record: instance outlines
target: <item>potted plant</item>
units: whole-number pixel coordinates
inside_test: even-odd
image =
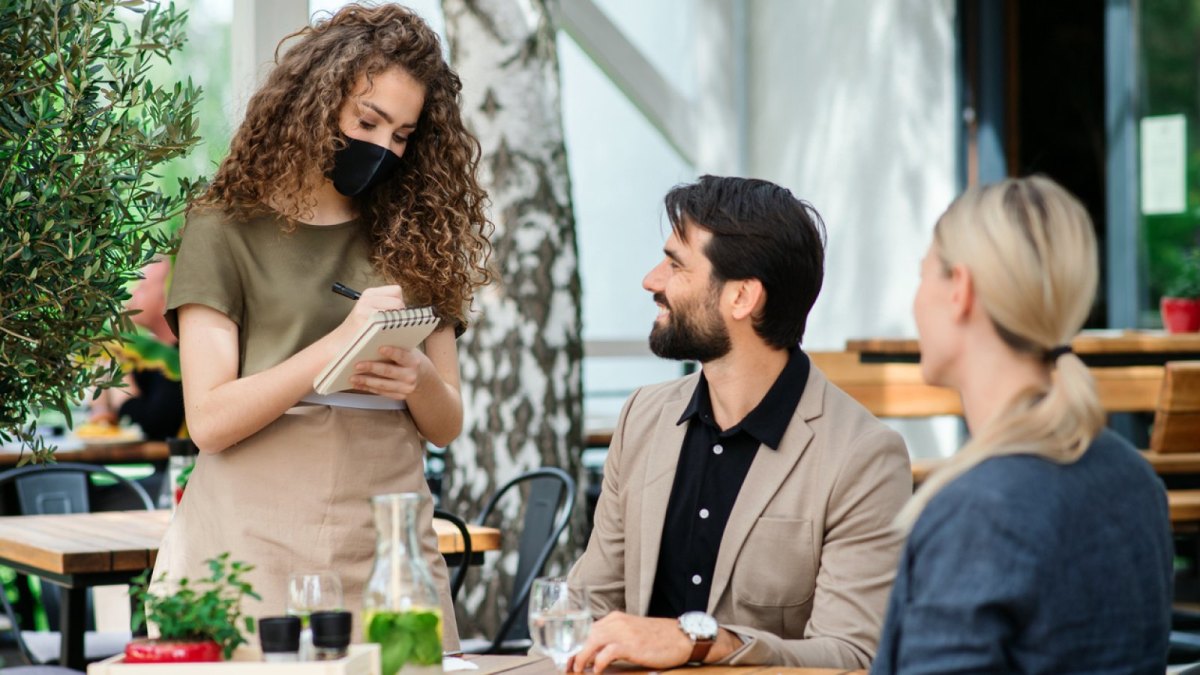
[[[111,358],[100,358],[111,341],[133,328],[128,311],[129,285],[155,254],[174,246],[169,226],[198,191],[196,180],[160,180],[172,160],[184,156],[197,141],[198,120],[194,113],[200,93],[190,82],[164,82],[151,76],[184,45],[187,14],[168,2],[149,0],[25,0],[0,3],[0,54],[4,54],[0,91],[0,315],[0,441],[19,440],[35,461],[47,460],[52,450],[37,433],[36,419],[43,411],[58,410],[71,425],[70,408],[95,386],[103,389],[121,381],[119,366]]]
[[[1160,302],[1160,309],[1164,327],[1168,333],[1200,332],[1200,248],[1196,248],[1182,256],[1180,263]]]
[[[253,618],[241,616],[240,602],[243,596],[261,599],[242,576],[254,568],[242,562],[229,560],[229,552],[215,558],[207,560],[211,573],[207,579],[195,581],[184,578],[170,585],[162,581],[149,584],[149,571],[136,579],[130,590],[136,605],[133,624],[135,629],[148,622],[157,626],[159,637],[155,639],[136,639],[128,644],[125,650],[125,663],[149,663],[215,661],[229,658],[237,646],[247,642],[241,630],[254,634]]]

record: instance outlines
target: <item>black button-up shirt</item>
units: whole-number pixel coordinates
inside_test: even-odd
[[[725,527],[743,483],[760,445],[776,450],[792,418],[808,378],[810,366],[808,357],[798,348],[794,348],[785,367],[762,401],[737,425],[722,431],[715,422],[706,377],[701,374],[691,400],[678,422],[688,424],[665,517],[658,562],[648,614],[655,617],[675,617],[687,611],[706,611],[712,582],[712,576]]]

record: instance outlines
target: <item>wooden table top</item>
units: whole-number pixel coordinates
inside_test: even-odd
[[[1146,331],[1128,330],[1119,332],[1083,332],[1072,341],[1072,349],[1079,354],[1166,353],[1180,353],[1193,352],[1200,355],[1200,333],[1170,334],[1160,331]],[[864,338],[847,340],[845,350],[851,352],[902,355],[919,355],[918,339],[913,338]]]
[[[79,574],[142,570],[153,565],[159,544],[166,530],[171,514],[169,510],[127,511],[62,515],[0,516],[0,558],[56,574]],[[498,550],[500,545],[500,530],[468,524],[473,552]],[[460,553],[462,548],[462,541],[457,529],[447,521],[435,519],[434,526],[442,553]]]
[[[684,667],[660,670],[648,670],[627,665],[618,664],[610,667],[611,672],[623,675],[645,675],[672,672],[691,675],[773,675],[777,674],[790,675],[847,675],[866,672],[859,670],[762,666],[728,666],[712,665],[696,667]],[[465,659],[478,666],[478,670],[468,672],[478,675],[492,675],[496,673],[504,673],[508,675],[561,675],[555,668],[552,661],[545,657],[534,656],[484,655],[466,655]]]
[[[53,455],[58,462],[80,462],[98,464],[115,464],[148,463],[165,461],[170,457],[167,444],[161,441],[133,441],[131,442],[90,444],[79,448],[69,448],[56,450]],[[0,452],[0,468],[16,466],[22,455],[19,451],[5,450]]]

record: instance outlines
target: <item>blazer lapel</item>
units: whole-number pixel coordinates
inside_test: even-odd
[[[734,564],[749,533],[805,451],[813,437],[813,432],[807,421],[820,415],[823,406],[825,379],[813,365],[804,391],[778,449],[774,450],[767,446],[760,446],[736,500],[723,534],[714,571],[707,612],[712,614],[730,581]]]
[[[688,403],[699,375],[692,378],[693,386],[681,387],[682,396],[666,403],[661,407],[653,435],[647,440],[649,453],[641,491],[640,554],[637,596],[629,608],[638,615],[645,616],[649,606],[654,578],[656,573],[666,513],[687,425],[677,423]]]

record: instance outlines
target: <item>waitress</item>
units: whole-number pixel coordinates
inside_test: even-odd
[[[461,432],[463,413],[455,338],[475,290],[488,280],[489,224],[483,210],[486,195],[476,180],[479,144],[463,125],[459,105],[460,80],[445,62],[437,34],[410,9],[389,3],[375,8],[350,5],[301,32],[254,97],[208,190],[189,211],[166,311],[179,337],[188,427],[202,453],[159,553],[154,576],[206,578],[205,560],[226,551],[256,567],[248,578],[263,600],[244,600],[248,616],[277,615],[286,611],[286,581],[290,573],[330,569],[341,576],[347,608],[359,621],[363,590],[376,550],[369,498],[379,493],[428,492],[423,473],[424,440],[443,447]],[[313,379],[374,311],[432,304],[443,322],[418,350],[386,349],[375,362],[358,363],[353,392],[320,397],[312,393]],[[459,645],[444,563],[437,549],[431,506],[421,515],[422,549],[441,592],[446,650]],[[363,291],[356,302],[329,292],[335,281]]]

